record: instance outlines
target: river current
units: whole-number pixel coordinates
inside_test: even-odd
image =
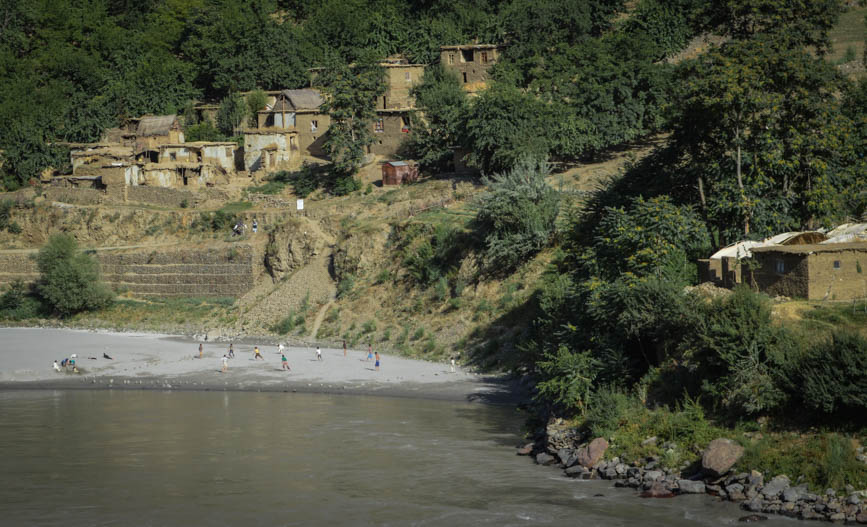
[[[283,393],[103,391],[0,391],[0,524],[7,526],[30,525],[95,526],[109,525],[162,526],[218,525],[245,526],[312,525],[569,525],[592,526],[649,525],[728,525],[744,514],[736,506],[703,496],[687,496],[666,500],[637,499],[632,491],[612,488],[610,482],[568,480],[556,469],[534,465],[529,459],[516,456],[513,447],[520,442],[522,417],[515,409],[477,404],[394,398]],[[789,520],[773,519],[765,524],[793,523]]]

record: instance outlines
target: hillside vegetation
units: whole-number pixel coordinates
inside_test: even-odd
[[[59,141],[90,141],[128,116],[185,111],[194,99],[222,100],[223,115],[244,118],[237,91],[307,86],[309,67],[323,65],[331,98],[332,115],[343,115],[329,145],[331,165],[271,174],[254,189],[233,188],[191,210],[59,207],[41,200],[35,187],[16,194],[23,199],[0,208],[4,241],[32,250],[59,228],[96,243],[124,241],[102,221],[130,216],[129,243],[235,244],[228,230],[237,218],[260,217],[264,232],[242,239],[257,251],[262,273],[252,291],[229,306],[224,299],[124,299],[104,309],[73,315],[76,323],[217,330],[224,335],[255,334],[376,346],[431,359],[458,357],[463,364],[512,372],[535,385],[534,416],[566,416],[574,426],[612,439],[616,451],[634,457],[664,453],[644,438],[653,434],[679,444],[666,462],[674,466],[694,461],[697,446],[723,434],[747,444],[751,467],[802,475],[815,485],[844,483],[827,469],[819,475],[800,457],[803,450],[836,465],[852,485],[867,486],[866,468],[854,457],[867,425],[867,347],[862,302],[843,307],[800,303],[797,310],[746,289],[712,296],[698,287],[694,260],[732,242],[865,219],[867,192],[867,80],[850,77],[864,69],[854,28],[864,27],[864,11],[835,0],[563,0],[455,1],[339,0],[320,2],[213,0],[17,2],[0,6],[0,109],[3,188],[33,187],[41,170],[66,163]],[[433,64],[413,93],[426,115],[418,118],[402,154],[422,164],[423,182],[393,190],[375,186],[376,168],[359,168],[367,97],[378,92],[375,61],[400,52],[414,62],[435,63],[440,45],[476,41],[505,45],[487,89],[471,98],[445,69]],[[286,198],[309,196],[310,214],[300,217],[253,201],[261,193]],[[22,289],[8,290],[0,304],[7,318],[21,318]],[[454,176],[456,149],[480,176]],[[202,122],[198,126],[226,136],[234,127]]]

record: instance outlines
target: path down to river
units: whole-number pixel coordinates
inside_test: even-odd
[[[185,338],[144,334],[125,334],[62,329],[22,328],[0,328],[0,388],[89,388],[284,391],[369,394],[449,400],[476,400],[495,403],[513,404],[522,398],[513,384],[502,377],[481,375],[461,370],[452,373],[448,365],[382,354],[381,368],[377,371],[373,361],[368,361],[366,350],[349,350],[345,357],[342,349],[322,348],[322,360],[317,360],[314,347],[289,347],[285,351],[291,371],[282,368],[280,354],[275,345],[240,340],[233,344],[235,357],[228,360],[228,372],[221,372],[222,356],[228,352],[228,343],[202,342],[202,358],[198,353],[199,342]],[[52,363],[74,355],[80,372],[55,371]],[[254,359],[254,345],[259,347],[263,359]]]

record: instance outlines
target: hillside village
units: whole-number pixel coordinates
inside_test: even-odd
[[[99,143],[70,144],[72,174],[50,175],[43,183],[101,190],[114,199],[129,201],[128,187],[142,186],[189,190],[227,185],[231,180],[260,179],[269,172],[298,169],[304,161],[324,163],[327,159],[323,146],[332,118],[322,107],[325,101],[322,91],[316,87],[316,69],[314,69],[310,88],[266,92],[267,104],[256,112],[255,126],[242,126],[239,131],[243,138],[243,145],[230,142],[184,141],[183,120],[176,115],[147,116],[131,119],[121,128],[108,129]],[[421,82],[426,65],[409,63],[403,58],[397,57],[379,63],[384,71],[385,93],[375,101],[376,117],[371,126],[376,141],[367,147],[367,155],[391,158],[399,155],[402,144],[412,132],[412,118],[423,118],[423,109],[417,108],[411,89]],[[479,44],[442,47],[440,63],[457,75],[468,93],[476,94],[485,88],[489,68],[496,63],[500,46]],[[200,104],[195,107],[199,118],[215,120],[216,105]]]

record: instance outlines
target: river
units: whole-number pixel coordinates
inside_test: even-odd
[[[513,447],[520,442],[522,416],[513,408],[476,404],[387,397],[287,393],[90,390],[56,391],[0,391],[0,516],[4,525],[96,526],[101,525],[264,525],[600,525],[729,525],[743,514],[736,506],[703,496],[687,496],[666,500],[637,499],[632,491],[611,488],[610,482],[568,480],[558,470],[534,465],[529,459],[515,456]],[[788,520],[772,518],[774,524]]]

